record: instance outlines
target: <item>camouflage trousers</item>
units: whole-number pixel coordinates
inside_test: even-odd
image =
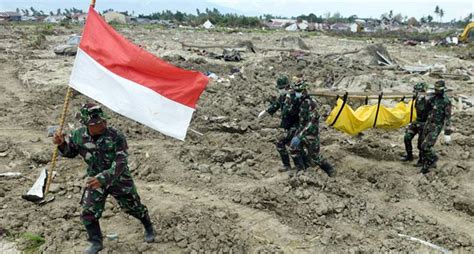
[[[414,137],[418,134],[418,138],[417,147],[421,155],[421,152],[422,136],[423,131],[424,123],[414,122],[407,127],[404,137],[404,142],[407,155],[412,155],[413,151],[412,141]]]
[[[120,207],[128,214],[140,220],[145,217],[148,213],[147,207],[142,204],[134,183],[132,179],[125,179],[127,180],[122,180],[115,184],[106,188],[100,188],[95,190],[88,188],[84,191],[84,195],[81,201],[82,209],[81,219],[84,225],[88,225],[100,219],[105,206],[106,199],[109,194],[113,196],[117,201]]]
[[[291,153],[295,155],[299,156],[303,159],[305,164],[308,166],[316,165],[321,166],[321,163],[325,160],[324,158],[320,153],[320,141],[319,136],[306,136],[303,140],[302,138],[300,145],[297,147],[292,148]]]
[[[285,131],[278,139],[276,143],[276,147],[278,152],[280,155],[283,165],[288,166],[290,166],[290,161],[289,154],[287,148],[287,147],[290,143],[296,131],[296,129],[292,128],[290,129],[285,129]]]
[[[437,138],[441,132],[443,126],[438,125],[434,124],[426,124],[424,127],[421,137],[422,139],[421,148],[421,152],[424,159],[425,164],[431,164],[435,162],[438,158],[433,148],[437,140]]]

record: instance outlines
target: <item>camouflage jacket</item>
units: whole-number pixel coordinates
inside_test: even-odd
[[[426,124],[440,126],[441,128],[444,124],[446,130],[449,132],[452,130],[450,129],[451,123],[451,115],[452,105],[450,99],[444,94],[440,96],[436,95],[432,97],[427,100],[426,109],[428,113]]]
[[[297,98],[293,92],[289,94],[280,94],[280,96],[272,101],[270,106],[265,110],[271,115],[272,115],[279,110],[281,111],[281,120],[280,127],[288,130],[292,128],[297,127],[299,122],[299,112],[300,108],[301,100]]]
[[[301,104],[299,114],[299,122],[300,128],[301,128],[305,127],[310,120],[314,110],[316,107],[317,103],[315,99],[307,95],[307,96],[302,97],[301,102]]]
[[[428,111],[426,110],[427,104],[427,99],[424,97],[420,97],[416,99],[415,106],[416,114],[417,116],[415,121],[419,123],[423,123],[427,121],[426,120],[428,116]]]
[[[310,121],[301,129],[297,135],[303,141],[313,140],[318,138],[319,136],[319,118],[320,118],[319,114],[315,111],[313,111],[310,116]]]
[[[58,147],[63,157],[74,158],[79,154],[83,157],[88,166],[87,171],[87,175],[91,177],[97,177],[102,186],[108,186],[113,185],[123,179],[131,179],[131,175],[128,169],[127,159],[128,155],[127,151],[128,147],[124,135],[114,128],[107,127],[106,132],[97,138],[90,136],[86,127],[75,129],[70,135],[66,136],[64,145]]]

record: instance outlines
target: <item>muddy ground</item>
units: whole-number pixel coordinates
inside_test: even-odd
[[[453,143],[448,146],[439,141],[435,147],[441,157],[436,170],[424,177],[412,164],[397,161],[403,153],[403,129],[393,131],[369,130],[354,138],[321,124],[322,153],[337,168],[337,177],[329,178],[318,168],[311,168],[307,173],[291,178],[285,173],[276,172],[280,162],[273,142],[280,133],[278,117],[269,117],[260,122],[255,121],[257,114],[267,106],[265,100],[276,93],[274,86],[278,74],[285,73],[291,76],[303,73],[314,91],[323,89],[377,93],[381,92],[410,91],[414,82],[423,81],[433,84],[436,78],[426,74],[412,74],[371,65],[371,56],[364,50],[354,54],[323,56],[327,54],[358,50],[377,43],[383,44],[390,55],[399,65],[436,64],[444,66],[446,72],[470,76],[470,80],[447,80],[447,86],[472,98],[474,62],[457,57],[465,53],[463,48],[439,48],[428,45],[404,46],[400,43],[384,39],[358,40],[315,34],[272,32],[252,32],[234,33],[136,27],[118,29],[128,38],[155,54],[183,68],[214,72],[220,78],[209,85],[199,101],[191,127],[204,135],[189,132],[185,142],[175,140],[111,112],[110,124],[126,133],[129,144],[129,161],[143,202],[148,206],[157,231],[157,243],[149,244],[143,243],[142,228],[138,221],[121,212],[115,200],[109,198],[101,223],[104,234],[118,233],[118,240],[105,240],[105,248],[102,253],[130,252],[237,253],[408,252],[426,252],[435,250],[398,235],[410,235],[455,252],[474,252],[474,115],[472,106],[456,107],[453,117],[454,128]],[[13,253],[32,246],[24,237],[25,232],[40,235],[46,242],[36,250],[48,253],[80,251],[87,245],[85,232],[80,222],[80,207],[81,189],[84,184],[85,165],[81,159],[60,159],[51,192],[56,200],[41,207],[20,198],[32,185],[42,168],[48,167],[52,149],[51,139],[46,136],[46,126],[57,124],[74,58],[54,55],[52,49],[66,39],[69,34],[80,32],[80,28],[53,27],[44,32],[41,27],[1,24],[0,32],[0,172],[21,172],[21,177],[0,177],[0,251]],[[257,49],[256,53],[242,53],[242,62],[226,62],[200,55],[182,48],[180,42],[200,44],[232,44],[250,40]],[[301,41],[287,36],[299,37],[313,53],[300,59],[287,52],[257,50],[262,48],[301,47]],[[72,100],[67,121],[67,129],[78,127],[79,123],[74,117],[81,104],[91,100],[77,93]],[[334,99],[318,98],[323,113],[334,106]],[[323,81],[331,71],[335,76],[336,84],[328,85]],[[44,42],[35,35],[43,31],[46,35]],[[361,103],[351,100],[353,106]]]

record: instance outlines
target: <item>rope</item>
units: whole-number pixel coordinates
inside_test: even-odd
[[[376,126],[376,124],[378,117],[380,106],[381,101],[383,96],[383,92],[382,92],[379,94],[377,107],[375,119],[373,124],[373,128],[377,127]]]
[[[49,192],[49,188],[52,180],[53,170],[55,170],[58,153],[58,147],[59,146],[55,145],[53,151],[53,153],[51,161],[51,166],[47,172],[47,180],[45,188],[44,195],[45,195]],[[57,131],[57,134],[61,134],[63,131],[66,115],[68,108],[70,99],[72,96],[72,91],[71,87],[68,87],[64,102],[60,120],[60,126]]]
[[[339,117],[347,101],[348,96],[348,92],[346,92],[343,97],[343,103],[340,109],[333,122],[332,122],[330,126],[333,126],[335,124]]]

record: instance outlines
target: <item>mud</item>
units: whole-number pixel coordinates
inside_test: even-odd
[[[185,142],[177,141],[112,112],[111,125],[122,130],[127,136],[130,148],[129,163],[143,201],[148,207],[157,231],[157,244],[143,243],[143,230],[139,222],[122,212],[112,197],[108,200],[101,224],[105,235],[115,233],[119,235],[117,240],[106,239],[103,253],[130,252],[172,252],[195,253],[219,252],[230,253],[412,252],[434,251],[425,246],[398,236],[404,234],[419,238],[453,251],[474,252],[474,235],[473,108],[455,109],[453,120],[455,131],[452,144],[448,146],[439,141],[435,147],[441,157],[436,170],[424,177],[412,164],[397,161],[403,153],[403,129],[393,131],[369,130],[354,138],[321,124],[322,153],[338,170],[336,177],[330,179],[317,167],[293,178],[277,171],[280,161],[273,143],[280,132],[278,116],[256,121],[257,114],[266,107],[266,99],[275,94],[275,80],[282,72],[292,76],[303,74],[314,90],[327,89],[373,93],[399,91],[410,91],[414,82],[423,81],[433,84],[436,79],[428,75],[412,74],[380,68],[372,63],[371,55],[364,49],[376,43],[384,46],[391,59],[400,64],[424,63],[445,65],[448,71],[464,73],[474,68],[474,62],[457,58],[455,52],[425,45],[408,47],[379,39],[367,41],[319,35],[287,34],[283,32],[262,33],[258,32],[231,33],[185,30],[166,30],[137,27],[120,29],[124,35],[153,53],[183,68],[214,72],[219,78],[209,84],[198,104],[191,127],[204,135],[189,132]],[[80,28],[55,27],[40,49],[31,46],[36,27],[0,25],[0,78],[0,172],[20,172],[22,176],[14,178],[0,177],[0,229],[6,229],[13,236],[28,232],[43,236],[47,242],[39,249],[48,253],[80,251],[87,245],[85,232],[79,220],[81,191],[84,184],[84,163],[79,159],[60,159],[51,192],[56,200],[40,207],[19,198],[33,183],[42,168],[48,167],[52,149],[51,139],[46,136],[46,127],[57,124],[74,57],[54,56],[52,48],[66,39],[68,34],[80,32]],[[256,53],[243,53],[243,61],[231,63],[198,55],[181,47],[181,41],[190,41],[200,44],[222,44],[247,40],[257,49]],[[68,113],[67,130],[80,126],[74,115],[80,105],[90,99],[76,93]],[[474,85],[472,75],[470,80],[446,80],[449,87],[472,98]],[[259,48],[306,47],[313,53],[300,58],[288,52],[258,51]],[[25,248],[26,244],[18,237],[0,236],[0,244],[13,251]],[[323,114],[334,106],[334,99],[318,98]],[[353,51],[362,50],[355,54],[324,56],[333,53]],[[335,82],[328,87],[325,80],[332,72]],[[361,101],[350,101],[350,105],[360,105]]]

